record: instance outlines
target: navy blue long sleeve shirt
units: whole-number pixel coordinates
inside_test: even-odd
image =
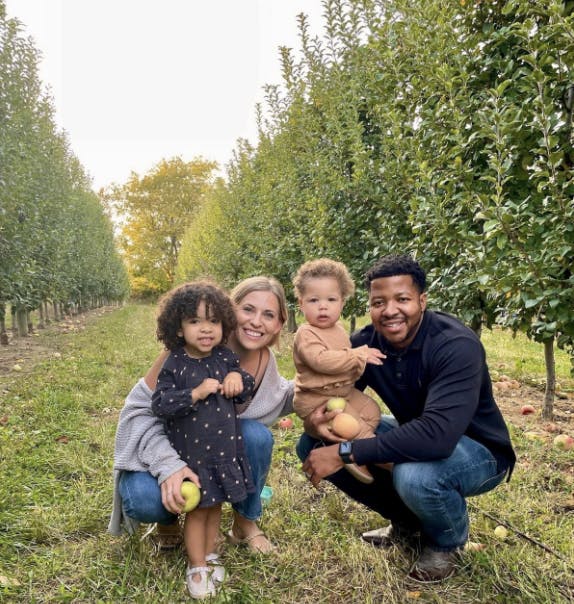
[[[427,310],[415,338],[408,348],[400,351],[394,349],[369,325],[355,333],[351,339],[353,346],[367,345],[378,349],[387,355],[382,366],[369,364],[356,386],[363,391],[368,386],[378,394],[399,423],[399,427],[370,439],[362,439],[354,442],[353,455],[357,464],[434,460],[449,457],[463,434],[487,447],[497,460],[500,471],[513,468],[516,459],[505,422],[494,399],[483,346],[476,334],[457,319],[444,313]]]

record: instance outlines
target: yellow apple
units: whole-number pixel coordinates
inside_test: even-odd
[[[347,402],[345,398],[339,397],[333,397],[328,400],[326,407],[327,411],[333,411],[337,409],[343,410],[346,406]]]
[[[494,530],[494,534],[497,538],[501,540],[505,540],[507,538],[508,534],[508,530],[502,525],[498,525]]]
[[[192,511],[199,503],[201,498],[201,494],[200,490],[194,482],[188,481],[184,481],[181,486],[181,494],[186,500],[185,504],[182,511],[186,513]]]
[[[331,431],[338,436],[347,440],[351,440],[356,437],[360,430],[360,423],[352,415],[343,412],[337,415],[331,420],[330,425]]]

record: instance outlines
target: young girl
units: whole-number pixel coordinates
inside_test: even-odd
[[[354,387],[354,383],[362,374],[367,363],[380,365],[384,356],[379,350],[365,346],[352,348],[347,334],[339,319],[346,299],[354,293],[354,283],[345,265],[329,259],[318,259],[302,264],[293,281],[299,306],[307,322],[298,328],[294,341],[293,356],[296,369],[294,407],[297,414],[303,419],[319,406],[326,404],[330,398],[340,397],[346,400],[344,411],[358,420],[360,430],[356,438],[372,438],[381,418],[381,410],[374,400]],[[373,478],[366,468],[350,464],[345,466],[356,478],[366,483],[372,482]]]
[[[194,481],[201,490],[201,499],[197,508],[185,515],[184,537],[188,558],[186,581],[191,598],[201,599],[216,594],[216,584],[224,579],[225,569],[217,562],[216,539],[219,533],[222,501],[235,503],[244,499],[253,489],[250,471],[245,455],[236,413],[239,407],[245,408],[249,403],[254,383],[253,377],[239,367],[238,357],[223,345],[237,324],[232,303],[221,289],[209,282],[192,282],[176,288],[164,296],[160,302],[157,324],[157,338],[171,351],[159,375],[157,386],[152,398],[152,412],[165,420],[165,430],[172,446],[194,472]]]

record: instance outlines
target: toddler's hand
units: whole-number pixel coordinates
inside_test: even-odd
[[[237,371],[232,371],[226,375],[221,386],[221,391],[223,395],[227,398],[232,398],[239,395],[243,390],[243,381],[241,375]]]
[[[214,378],[207,378],[198,386],[192,390],[191,395],[194,402],[205,399],[210,394],[216,393],[220,389],[220,384],[218,380]]]
[[[370,348],[370,346],[367,350],[367,363],[378,365],[383,365],[383,360],[387,357],[379,349],[375,348]]]

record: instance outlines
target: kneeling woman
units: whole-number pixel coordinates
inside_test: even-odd
[[[240,416],[245,449],[251,468],[256,491],[240,502],[233,505],[233,524],[227,536],[230,543],[246,545],[255,552],[269,553],[274,547],[257,525],[262,513],[260,493],[265,484],[271,461],[273,438],[269,427],[281,416],[292,413],[293,383],[281,376],[271,347],[276,343],[287,316],[286,298],[281,284],[271,278],[261,276],[249,278],[239,283],[230,294],[235,307],[237,327],[226,344],[239,356],[241,368],[254,376],[255,391],[250,405]],[[122,524],[128,532],[133,532],[138,523],[158,523],[158,538],[160,547],[168,548],[178,546],[181,540],[177,518],[184,504],[180,491],[181,484],[190,471],[171,446],[164,430],[163,421],[151,413],[151,399],[160,370],[168,354],[162,352],[145,376],[139,380],[127,397],[117,426],[114,460],[114,495],[113,510],[108,529],[111,534],[121,534]]]

